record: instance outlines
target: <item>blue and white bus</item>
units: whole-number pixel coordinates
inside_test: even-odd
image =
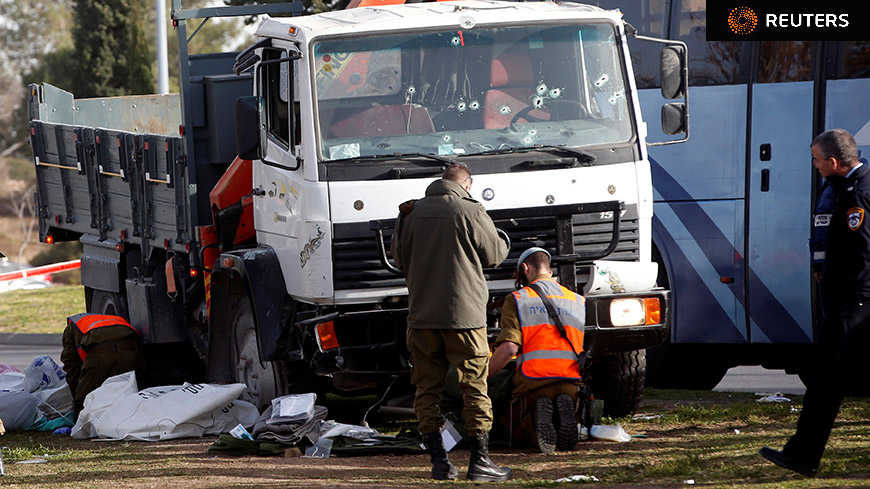
[[[660,285],[667,285],[673,292],[673,324],[669,342],[648,354],[648,385],[689,388],[713,388],[730,366],[759,365],[804,374],[817,326],[817,287],[812,277],[809,247],[812,213],[821,181],[812,166],[809,146],[814,135],[831,128],[844,128],[854,135],[864,160],[870,149],[870,41],[828,42],[707,42],[705,0],[602,0],[592,2],[609,9],[619,8],[640,34],[684,41],[688,44],[691,136],[687,143],[649,148],[654,188],[653,256],[660,264]],[[633,41],[631,50],[643,111],[650,114],[664,103],[658,87],[658,47]],[[649,140],[668,139],[650,123]]]

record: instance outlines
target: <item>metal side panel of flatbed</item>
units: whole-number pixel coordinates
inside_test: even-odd
[[[72,236],[87,234],[98,236],[100,240],[112,239],[141,246],[143,253],[152,248],[165,248],[183,252],[193,238],[188,190],[189,178],[180,137],[137,133],[33,120],[30,125],[32,146],[38,183],[37,200],[41,240],[54,230],[66,231]]]

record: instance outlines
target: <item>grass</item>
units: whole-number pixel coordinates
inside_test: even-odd
[[[817,478],[806,478],[771,465],[756,453],[762,445],[780,448],[793,432],[802,398],[796,396],[790,404],[757,403],[753,394],[649,390],[639,412],[656,417],[615,419],[632,435],[646,435],[626,443],[595,441],[581,442],[574,451],[545,456],[532,450],[496,449],[490,454],[497,463],[515,468],[515,480],[492,487],[630,487],[639,488],[666,487],[811,488],[870,486],[870,398],[847,399],[830,441]],[[57,487],[159,487],[163,488],[238,487],[444,487],[426,478],[430,464],[426,455],[389,455],[315,460],[302,458],[213,456],[205,452],[213,440],[180,440],[160,443],[118,442],[95,443],[47,434],[17,432],[0,437],[7,474],[2,480],[4,487],[52,488]],[[343,408],[335,398],[328,401],[334,414],[367,406],[370,400],[352,402]],[[451,451],[451,458],[463,473],[469,456],[466,450]],[[600,481],[557,483],[555,479],[582,474],[596,477]],[[394,431],[395,426],[380,421],[375,426],[385,432]],[[34,458],[47,460],[40,464],[16,464]],[[449,484],[472,485],[462,480]]]
[[[85,312],[84,290],[82,286],[53,286],[44,289],[8,291],[0,294],[0,333],[46,333],[57,334],[62,333],[66,325],[66,318],[72,315]]]

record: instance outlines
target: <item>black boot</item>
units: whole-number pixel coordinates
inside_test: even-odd
[[[424,435],[425,442],[430,454],[432,469],[431,478],[438,480],[456,480],[459,474],[458,470],[449,460],[445,449],[443,443],[440,431],[436,431],[428,433]]]
[[[478,481],[505,481],[512,479],[512,469],[507,467],[501,467],[495,464],[490,458],[488,454],[488,445],[489,435],[486,433],[470,439],[471,449],[470,461],[467,476],[467,480]]]

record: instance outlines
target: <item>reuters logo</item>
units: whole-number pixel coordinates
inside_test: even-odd
[[[728,16],[728,25],[731,31],[736,34],[745,35],[750,33],[754,30],[758,23],[758,17],[754,11],[751,8],[740,6],[733,9]]]

